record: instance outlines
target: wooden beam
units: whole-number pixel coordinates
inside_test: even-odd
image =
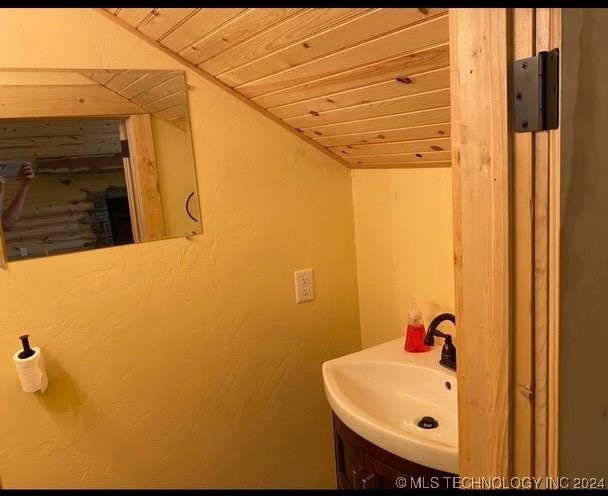
[[[511,440],[512,464],[512,476],[523,477],[533,477],[533,444],[534,368],[533,358],[534,346],[534,292],[534,233],[533,229],[534,215],[533,203],[534,193],[534,133],[512,133],[513,166],[511,170],[512,193],[512,222],[513,266],[513,327],[511,360],[512,364],[513,382],[511,390],[512,414],[512,436]],[[535,9],[509,9],[511,27],[509,68],[514,60],[535,56]]]
[[[450,9],[450,47],[452,103],[452,158],[453,170],[455,281],[458,360],[459,462],[459,477],[508,477],[510,472],[510,400],[509,396],[510,316],[509,166],[510,162],[509,148],[507,86],[507,46],[508,34],[506,9],[459,9]]]
[[[131,115],[126,122],[126,134],[129,144],[130,157],[125,159],[125,174],[131,209],[132,226],[137,229],[139,235],[134,236],[135,242],[151,241],[165,239],[165,232],[154,147],[152,133],[150,114]],[[132,222],[134,217],[138,219],[136,223]]]
[[[104,170],[123,169],[123,159],[122,154],[114,154],[110,155],[81,157],[70,157],[43,159],[38,159],[36,163],[37,167],[37,173],[40,174],[74,172],[93,171],[98,172]]]
[[[559,292],[560,182],[561,120],[559,129],[535,134],[535,198],[534,202],[535,216],[535,282],[534,286],[535,340],[535,386],[537,400],[535,406],[535,452],[534,465],[535,477],[558,477],[558,412],[559,342]],[[561,9],[536,8],[536,52],[561,47]]]
[[[136,114],[146,112],[142,107],[128,101],[104,87],[91,85],[56,86],[52,85],[0,85],[0,100],[2,104],[0,111],[0,119],[39,119],[55,117],[86,117],[124,115]]]

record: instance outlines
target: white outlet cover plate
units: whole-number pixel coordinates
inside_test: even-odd
[[[313,269],[306,269],[294,272],[295,277],[296,303],[300,303],[313,300],[315,297],[314,288]]]

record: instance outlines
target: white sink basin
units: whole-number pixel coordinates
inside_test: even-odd
[[[326,395],[333,411],[349,428],[364,438],[389,452],[422,465],[457,474],[458,470],[458,437],[456,373],[438,364],[443,340],[438,339],[431,351],[423,353],[408,353],[403,350],[404,338],[398,339],[323,363],[323,376]],[[435,429],[423,429],[416,424],[424,416],[431,416],[439,423]]]

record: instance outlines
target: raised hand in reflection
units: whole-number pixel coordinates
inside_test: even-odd
[[[29,187],[35,175],[31,163],[23,163],[18,174],[19,187],[13,199],[9,205],[2,213],[2,229],[9,232],[16,224],[22,213]],[[0,204],[2,204],[5,186],[5,179],[0,177]]]

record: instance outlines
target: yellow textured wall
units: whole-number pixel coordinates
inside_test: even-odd
[[[2,302],[0,337],[0,475],[4,488],[37,487],[332,487],[334,480],[330,411],[322,389],[321,362],[360,348],[356,268],[350,172],[307,144],[203,78],[188,72],[189,98],[204,234],[189,240],[182,238],[11,263],[0,275]],[[0,67],[180,69],[179,64],[90,9],[1,9],[0,29],[11,48],[0,51]],[[18,335],[27,332],[45,354],[50,383],[45,395],[23,393],[10,357],[19,347]],[[315,269],[316,301],[295,305],[293,270],[310,267]]]
[[[451,168],[432,169],[382,170],[360,170],[352,172],[359,291],[362,346],[369,347],[404,335],[411,297],[416,298],[426,325],[437,315],[445,311],[454,313],[454,291]],[[450,322],[442,324],[441,329],[456,335]]]

